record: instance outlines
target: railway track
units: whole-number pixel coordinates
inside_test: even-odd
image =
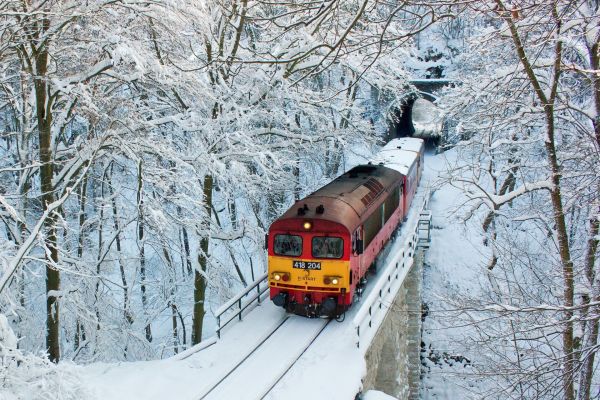
[[[259,398],[262,400],[266,398],[277,385],[288,373],[296,363],[321,334],[332,320],[329,319],[306,346],[302,350],[285,369],[281,370],[281,373],[278,374],[271,385],[264,392]]]
[[[198,396],[197,400],[202,400],[206,398],[234,372],[249,358],[272,336],[275,332],[281,328],[290,317],[286,315],[273,329],[262,337],[253,348],[250,349],[241,360],[236,363],[230,370],[199,397]]]
[[[286,316],[283,320],[249,351],[223,376],[195,399],[197,400],[224,399],[235,398],[234,393],[239,392],[239,387],[244,386],[247,390],[245,398],[264,399],[290,369],[302,356],[310,346],[324,330],[331,320],[311,320],[296,316]]]

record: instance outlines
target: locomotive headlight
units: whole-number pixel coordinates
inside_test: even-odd
[[[272,272],[271,278],[275,281],[285,281],[283,282],[289,281],[290,277],[290,274],[285,272],[274,272],[273,274]]]
[[[341,279],[340,277],[336,276],[325,276],[323,282],[327,285],[337,285],[340,283]]]
[[[335,285],[337,285],[339,282],[338,278],[335,277],[331,279],[331,283]]]
[[[310,230],[312,227],[312,223],[309,221],[305,221],[303,224],[304,231],[305,230]]]

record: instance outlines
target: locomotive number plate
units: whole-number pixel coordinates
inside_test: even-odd
[[[310,270],[321,270],[321,262],[312,262],[298,261],[294,260],[293,263],[293,268],[297,269]]]

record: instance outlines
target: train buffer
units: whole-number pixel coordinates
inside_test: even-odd
[[[418,239],[417,246],[423,248],[428,249],[430,245],[431,239],[432,215],[431,210],[424,210],[420,212],[418,224],[417,229]]]

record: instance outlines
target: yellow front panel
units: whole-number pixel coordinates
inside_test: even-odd
[[[338,292],[343,288],[349,291],[349,261],[345,260],[317,259],[294,259],[287,257],[269,256],[268,262],[269,270],[269,286],[297,290],[320,291],[314,287],[331,289]],[[314,270],[293,268],[294,261],[313,262],[321,262],[321,270]],[[288,273],[291,278],[287,281],[277,281],[273,279],[273,273],[277,272],[282,273]],[[326,276],[330,277],[334,276],[339,278],[339,282],[337,285],[331,284],[325,284],[324,280]]]

